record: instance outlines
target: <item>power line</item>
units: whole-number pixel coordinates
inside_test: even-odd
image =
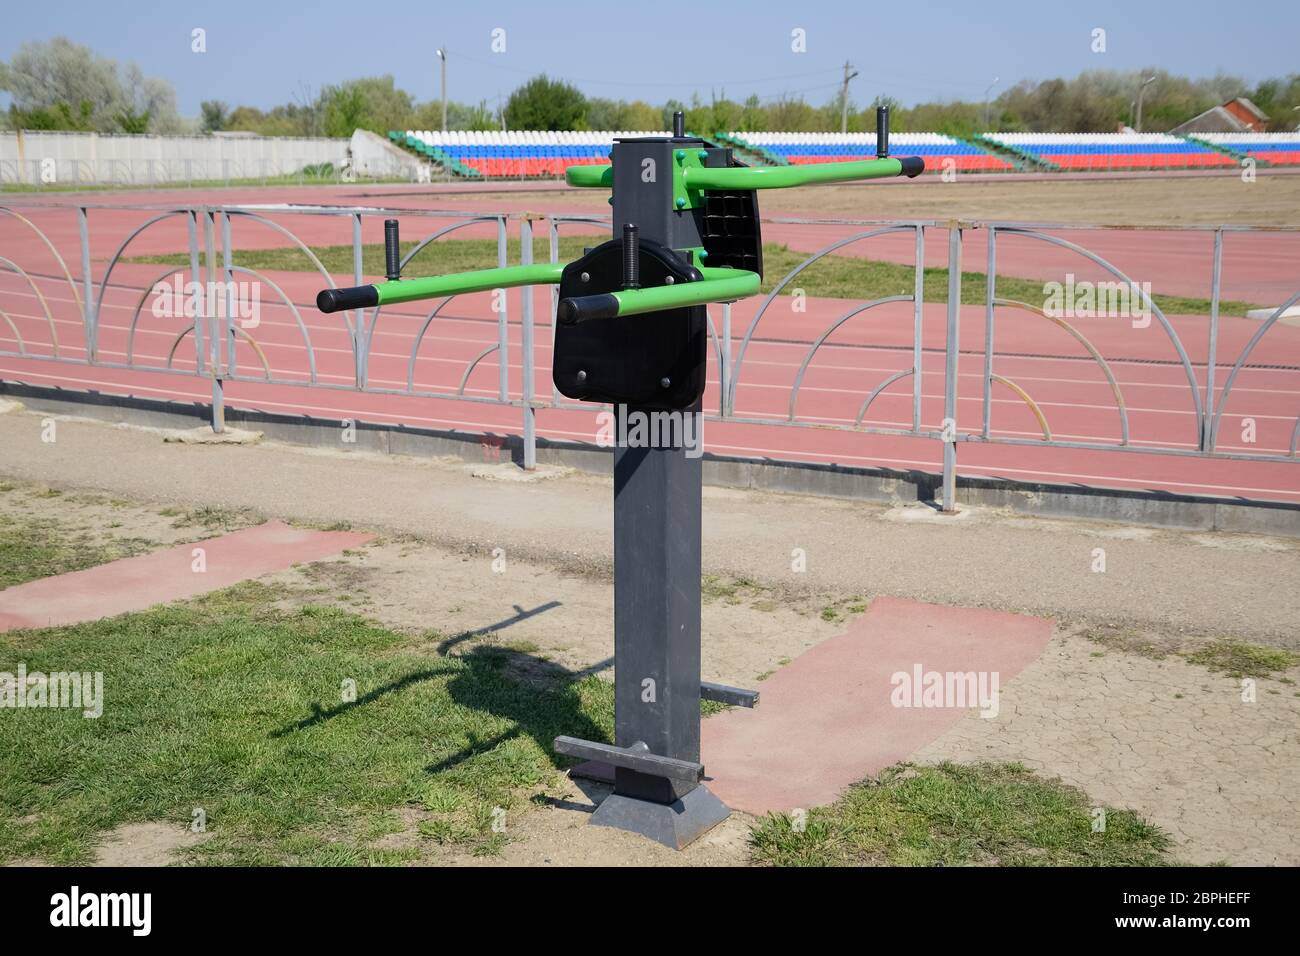
[[[636,88],[648,87],[703,88],[760,83],[767,83],[818,76],[837,72],[837,68],[823,69],[800,73],[772,76],[750,79],[729,79],[722,83],[712,82],[679,81],[667,82],[639,82],[617,81],[603,77],[599,78],[584,77],[569,75],[560,75],[544,69],[511,67],[458,53],[458,59],[495,69],[522,75],[536,75],[540,73],[546,73],[554,78],[568,81],[613,86],[620,86]]]

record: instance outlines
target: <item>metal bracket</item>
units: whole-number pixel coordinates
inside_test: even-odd
[[[760,692],[711,682],[702,682],[700,689],[700,698],[728,705],[752,708],[758,704]]]
[[[627,748],[565,736],[558,736],[553,743],[554,750],[558,753],[586,760],[599,761],[611,766],[631,770],[651,776],[665,778],[691,784],[699,783],[704,777],[704,768],[701,763],[686,761],[654,754],[650,752],[647,745],[641,742]]]

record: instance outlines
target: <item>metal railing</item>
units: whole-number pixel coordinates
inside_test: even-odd
[[[717,380],[717,403],[707,419],[738,424],[823,429],[930,440],[942,444],[942,506],[953,510],[958,445],[974,443],[1116,451],[1270,462],[1297,462],[1300,408],[1283,411],[1297,416],[1286,451],[1220,451],[1217,442],[1227,401],[1263,337],[1300,298],[1299,290],[1263,320],[1238,355],[1216,395],[1224,239],[1225,234],[1299,231],[1245,227],[1151,227],[1172,233],[1199,228],[1213,236],[1204,386],[1179,332],[1148,291],[1103,256],[1055,233],[1096,231],[1108,227],[968,221],[892,221],[773,218],[763,221],[784,226],[836,225],[851,232],[802,259],[772,286],[737,341],[731,303],[709,310],[710,349]],[[405,357],[405,382],[372,382],[370,364],[382,308],[337,313],[351,353],[351,371],[339,382],[320,374],[316,338],[328,332],[314,306],[297,301],[276,278],[240,262],[231,227],[238,222],[269,230],[301,255],[325,287],[337,284],[316,251],[280,220],[322,216],[351,223],[351,283],[363,283],[363,225],[367,219],[438,220],[401,260],[404,269],[435,243],[473,226],[495,231],[497,265],[507,266],[511,228],[517,230],[520,264],[534,262],[536,230],[543,227],[549,261],[559,262],[561,230],[578,226],[608,228],[608,217],[376,208],[101,203],[0,205],[0,217],[37,244],[0,243],[0,270],[21,280],[20,291],[0,291],[0,357],[210,379],[212,427],[223,429],[226,383],[242,382],[487,404],[519,409],[525,468],[536,466],[536,415],[543,409],[592,409],[591,405],[564,401],[553,386],[544,397],[537,392],[536,332],[532,288],[521,289],[519,324],[511,324],[509,296],[495,297],[495,340],[484,341],[456,378],[433,386],[416,384],[416,365],[433,322],[445,317],[450,296],[421,311]],[[997,295],[999,246],[1012,238],[1061,249],[1134,290],[1163,333],[1185,380],[1196,429],[1178,444],[1134,440],[1124,388],[1111,363],[1080,329],[1043,306]],[[1096,366],[1113,399],[1118,430],[1115,440],[1071,440],[1054,435],[1049,417],[1025,385],[995,371],[997,316],[1010,309],[1037,315],[1072,339]],[[911,238],[911,291],[852,302],[817,335],[804,342],[757,335],[799,275],[838,251],[891,236]],[[907,365],[865,385],[855,415],[846,421],[800,414],[799,401],[815,359],[845,324],[888,307],[907,306],[912,326]],[[185,222],[187,267],[172,266],[143,288],[125,328],[125,350],[120,361],[99,350],[107,292],[138,288],[113,281],[138,237],[176,218]],[[976,230],[986,235],[986,285],[980,379],[981,420],[974,427],[957,421],[964,247]],[[947,233],[946,297],[932,306],[944,309],[943,414],[938,428],[922,422],[925,350],[923,338],[927,233]],[[260,282],[291,315],[302,359],[292,373],[272,364],[255,334],[232,320],[237,276]],[[756,345],[774,341],[803,347],[782,415],[737,411],[737,398]],[[156,284],[186,268],[195,287],[194,315],[176,334],[165,359],[139,355],[136,340],[143,310]],[[135,210],[143,218],[107,258],[95,282],[91,264],[91,219],[104,210]],[[1008,391],[1032,413],[1042,435],[1030,438],[993,429],[994,386]],[[37,209],[76,216],[80,277],[75,277],[58,245],[30,218]],[[911,379],[909,420],[874,425],[867,417],[872,405],[895,384]],[[70,289],[81,330],[79,347],[61,338],[48,292],[53,283]],[[467,386],[477,367],[494,356],[499,372],[491,394],[471,394]],[[40,310],[20,327],[10,302],[15,295],[31,296]],[[31,248],[50,257],[42,273],[22,266]],[[511,329],[517,329],[520,373],[516,384],[511,376]],[[186,336],[193,339],[193,359],[178,367],[178,354]],[[550,300],[552,340],[558,290],[553,288]],[[239,341],[258,361],[240,361]],[[48,334],[39,345],[32,332],[40,327]]]

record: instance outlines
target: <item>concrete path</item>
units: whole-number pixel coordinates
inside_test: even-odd
[[[760,705],[752,710],[734,709],[702,723],[702,752],[710,789],[732,808],[756,815],[824,805],[833,802],[847,786],[903,760],[939,737],[974,707],[994,719],[999,711],[999,689],[1040,655],[1054,632],[1051,619],[979,609],[945,607],[881,596],[842,634],[808,650],[761,685]]]
[[[0,592],[0,631],[66,625],[142,610],[157,604],[192,597],[287,568],[294,564],[319,560],[361,545],[373,539],[371,534],[318,531],[296,528],[279,521],[269,521],[261,525],[195,543],[186,544],[69,573],[31,581]]]

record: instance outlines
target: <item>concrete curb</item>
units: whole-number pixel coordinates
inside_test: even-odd
[[[1014,481],[972,476],[957,477],[957,502],[1042,517],[1071,518],[1176,529],[1300,537],[1300,503],[1184,495],[1165,492]],[[703,461],[704,482],[712,486],[895,503],[933,502],[940,487],[940,474],[765,459],[737,458],[705,454]],[[210,420],[207,404],[142,399],[0,381],[0,394],[18,398],[32,411],[82,416],[108,422],[173,429],[192,429]],[[414,428],[355,420],[354,449],[416,457],[452,457],[488,464],[522,460],[522,439],[517,435]],[[342,424],[339,420],[281,415],[227,407],[226,423],[260,431],[266,440],[317,447],[339,447]],[[610,450],[584,443],[537,439],[537,463],[597,474],[610,474]]]

